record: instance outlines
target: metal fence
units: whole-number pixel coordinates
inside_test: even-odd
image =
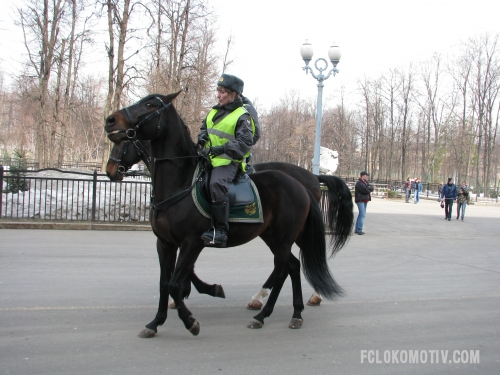
[[[56,170],[60,177],[48,176],[42,176],[44,170],[36,172],[28,170],[22,171],[6,171],[0,165],[0,219],[25,220],[72,221],[113,222],[132,222],[149,223],[151,185],[149,179],[141,180],[131,178],[121,182],[111,182],[104,174],[71,172]],[[404,195],[403,187],[384,183],[373,183],[374,191],[371,196],[383,198],[390,197],[390,192],[396,191],[400,197]],[[421,196],[433,198],[438,196],[438,184],[424,184],[424,189]],[[328,209],[328,191],[323,191],[321,206],[326,223],[326,213]],[[473,200],[498,200],[498,193],[494,198],[479,198],[473,195]],[[346,183],[354,194],[355,180]],[[64,173],[71,173],[73,177],[65,177]]]
[[[0,203],[1,207],[0,218],[5,219],[32,219],[58,221],[129,222],[149,222],[150,196],[151,186],[149,181],[136,181],[112,182],[103,174],[95,172],[91,174],[71,172],[80,176],[71,178],[34,176],[30,171],[23,171],[9,172],[0,167]]]

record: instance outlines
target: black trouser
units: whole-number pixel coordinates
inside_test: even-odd
[[[217,202],[226,199],[229,188],[238,171],[241,166],[237,163],[231,163],[231,164],[214,168],[211,173],[211,177],[209,186],[211,195],[210,199],[211,198],[213,202]]]
[[[454,202],[453,198],[446,198],[445,201],[445,217],[449,219],[451,219],[453,203]]]

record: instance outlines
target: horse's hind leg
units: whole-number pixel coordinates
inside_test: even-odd
[[[301,327],[303,323],[303,319],[301,313],[304,309],[303,297],[302,293],[300,271],[300,261],[292,254],[290,254],[288,268],[292,284],[294,312],[288,328],[296,329]]]
[[[209,295],[213,297],[225,298],[225,294],[223,289],[221,285],[217,284],[208,284],[199,279],[197,275],[193,272],[189,275],[189,279],[196,289],[200,294],[205,294]]]
[[[197,291],[201,294],[205,294],[209,295],[213,297],[225,298],[225,294],[222,286],[218,284],[208,284],[199,279],[197,275],[192,271],[188,277],[183,283],[182,292],[182,298],[184,299],[188,297],[189,293],[186,294],[185,290],[186,284],[193,284]],[[176,309],[177,307],[174,301],[171,299],[168,305],[169,309]]]
[[[157,249],[160,266],[160,284],[159,282],[160,293],[159,304],[157,313],[154,319],[140,332],[139,337],[146,338],[154,337],[157,332],[157,327],[166,321],[168,309],[167,307],[169,295],[169,288],[168,286],[170,277],[175,267],[177,250],[177,246],[167,242],[164,243],[157,239]]]
[[[253,329],[258,328],[262,328],[265,318],[270,316],[272,313],[278,297],[289,271],[288,264],[289,254],[291,254],[291,245],[288,250],[284,247],[282,247],[276,251],[272,250],[275,255],[274,260],[275,266],[272,274],[271,275],[273,282],[273,286],[267,302],[260,313],[253,317],[253,320],[246,326]],[[266,243],[267,243],[266,239],[262,237]]]
[[[261,310],[264,303],[263,300],[270,294],[273,282],[272,278],[273,274],[271,273],[270,277],[268,278],[261,288],[258,293],[253,296],[252,297],[250,301],[247,305],[247,309],[252,310]]]

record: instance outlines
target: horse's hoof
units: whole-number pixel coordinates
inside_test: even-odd
[[[321,302],[322,302],[322,298],[318,296],[314,295],[313,294],[309,300],[308,299],[307,305],[310,306],[320,306]]]
[[[261,322],[255,319],[253,319],[247,326],[248,328],[253,329],[259,329],[263,327],[264,323],[265,322]]]
[[[303,323],[303,319],[292,318],[289,324],[289,328],[292,329],[297,329],[301,328]]]
[[[199,334],[200,330],[200,324],[196,319],[193,324],[189,330],[194,336],[197,336]]]
[[[143,338],[150,338],[154,337],[157,332],[156,330],[148,329],[150,328],[145,328],[139,333],[138,337]]]
[[[223,289],[221,285],[216,285],[215,290],[215,297],[224,298],[225,298],[225,294]]]
[[[168,304],[168,308],[171,309],[177,309],[177,305],[176,305],[174,300],[171,300]]]
[[[252,310],[261,310],[263,305],[262,301],[258,300],[255,300],[253,299],[248,303],[247,308],[247,309]]]

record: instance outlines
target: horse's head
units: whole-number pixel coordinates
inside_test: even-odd
[[[123,178],[125,173],[135,164],[143,160],[149,169],[150,165],[149,161],[150,155],[150,143],[147,141],[137,141],[125,140],[118,143],[115,143],[111,151],[106,168],[106,172],[110,180],[115,181],[121,181]]]
[[[107,133],[110,140],[116,144],[128,139],[138,139],[151,140],[158,136],[161,131],[160,124],[161,116],[171,105],[172,100],[179,96],[180,91],[166,96],[158,94],[149,95],[132,105],[117,111],[110,115],[106,120],[104,128]]]

